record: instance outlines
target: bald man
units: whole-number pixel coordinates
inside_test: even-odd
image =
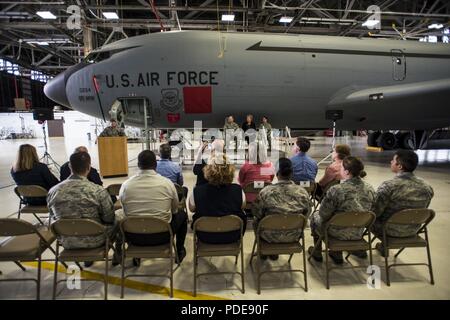
[[[103,186],[103,183],[99,175],[97,170],[95,168],[91,167],[90,171],[87,177],[88,180],[98,185]],[[71,175],[71,171],[69,166],[69,162],[65,162],[61,167],[60,172],[60,181],[64,181],[65,180]],[[88,149],[84,146],[78,146],[74,151],[74,153],[84,152],[88,153]]]

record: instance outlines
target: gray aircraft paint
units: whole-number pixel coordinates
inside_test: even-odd
[[[315,128],[328,128],[331,120],[325,120],[325,110],[343,109],[344,118],[338,122],[338,127],[344,129],[429,129],[450,126],[450,45],[380,39],[364,39],[324,36],[239,33],[224,33],[200,31],[179,31],[153,34],[125,39],[105,46],[96,52],[112,52],[108,59],[69,70],[48,83],[45,88],[47,96],[78,111],[102,118],[99,102],[107,119],[110,107],[116,99],[131,97],[146,97],[151,104],[152,126],[164,128],[177,127],[192,127],[195,120],[203,120],[203,127],[222,127],[226,115],[233,114],[238,123],[243,122],[247,113],[254,114],[257,122],[266,114],[274,127]],[[185,86],[192,87],[210,86],[212,94],[212,113],[185,114],[183,107],[183,90]],[[139,110],[125,121],[129,124],[143,126],[143,111]],[[180,119],[173,123],[168,122],[168,114],[176,115]],[[97,98],[93,81],[94,75],[100,87]],[[185,83],[183,73],[191,83]],[[401,64],[397,64],[396,57],[401,59]]]

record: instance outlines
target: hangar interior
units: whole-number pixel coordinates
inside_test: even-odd
[[[26,143],[35,146],[40,159],[47,150],[53,159],[46,159],[52,172],[59,178],[58,168],[52,162],[64,164],[77,146],[85,145],[91,154],[93,167],[100,167],[97,138],[108,122],[70,109],[47,98],[43,90],[45,83],[71,66],[81,62],[91,51],[118,40],[160,31],[197,30],[228,32],[327,35],[345,37],[393,39],[448,44],[450,12],[450,2],[442,0],[426,1],[387,0],[383,1],[349,0],[248,0],[232,1],[193,0],[189,1],[76,0],[72,1],[0,1],[0,196],[2,207],[0,218],[16,218],[20,200],[14,192],[15,184],[10,173],[20,145]],[[325,289],[325,264],[307,260],[308,292],[304,291],[304,279],[301,273],[268,273],[261,278],[261,294],[257,294],[255,262],[249,263],[255,237],[251,219],[248,224],[243,243],[246,293],[241,293],[240,275],[207,275],[199,278],[197,299],[267,299],[280,300],[303,299],[450,299],[448,250],[450,221],[450,147],[435,142],[432,150],[417,150],[419,166],[415,173],[433,187],[434,196],[429,207],[437,213],[428,229],[435,284],[431,286],[427,266],[396,267],[391,269],[391,286],[386,285],[384,259],[374,250],[374,265],[380,266],[380,288],[370,289],[368,285],[367,260],[352,257],[330,273],[331,289]],[[360,157],[365,165],[366,181],[376,189],[383,182],[394,177],[389,165],[395,150],[367,150],[367,131],[342,131],[335,142],[351,145],[353,155]],[[157,151],[161,141],[158,127],[147,135],[139,128],[127,126],[125,132],[128,138],[128,177],[103,178],[104,186],[121,183],[138,172],[137,155],[148,146]],[[289,141],[279,146],[280,155],[294,156],[294,141],[297,136],[308,136],[311,141],[310,155],[317,163],[329,155],[333,140],[329,135],[332,122],[327,130],[290,131],[283,127],[281,141]],[[162,278],[143,278],[128,279],[125,283],[125,299],[156,300],[169,298],[169,280]],[[189,226],[186,241],[187,256],[174,275],[174,299],[193,300],[193,232]],[[58,299],[103,299],[104,287],[103,282],[81,282],[81,287],[75,290],[61,284],[58,290]],[[35,283],[28,281],[0,282],[0,299],[35,299]],[[43,256],[41,282],[40,299],[52,299],[54,273],[53,253],[47,250]],[[38,263],[23,262],[24,271],[11,261],[0,263],[0,280],[35,277]],[[240,264],[235,265],[233,257],[200,258],[199,272],[211,272],[240,270]],[[282,256],[276,261],[260,261],[262,270],[303,269],[302,255],[294,255],[292,263],[288,263],[289,256]],[[181,164],[185,183],[190,195],[196,184],[191,162],[199,145],[189,143],[190,153]],[[132,273],[158,273],[167,271],[167,261],[150,259],[137,268],[127,261],[127,270]],[[120,266],[109,268],[108,299],[120,299]],[[427,256],[424,248],[410,248],[395,260],[399,263],[426,262]],[[102,280],[105,263],[98,262],[82,271],[79,277],[89,280]],[[378,29],[370,29],[365,24],[373,14],[368,8],[375,4],[383,13]],[[41,124],[33,118],[33,109],[53,110],[55,119]],[[450,139],[448,127],[433,133],[446,143]],[[309,226],[305,230],[306,248],[313,244]],[[237,158],[234,183],[245,158]],[[320,163],[317,178],[322,176],[329,162]],[[21,218],[34,224],[38,221],[30,214],[23,214]],[[10,239],[0,236],[0,254]],[[59,279],[72,275],[62,269],[58,269]],[[350,265],[361,265],[361,269],[344,269]],[[238,117],[237,122],[241,123],[245,120]]]

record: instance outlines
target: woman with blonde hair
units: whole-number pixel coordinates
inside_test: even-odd
[[[191,211],[196,213],[193,216],[193,223],[199,218],[205,216],[218,217],[230,215],[235,215],[241,218],[244,223],[244,232],[246,225],[246,216],[243,210],[245,207],[245,196],[240,185],[233,183],[235,168],[229,161],[224,153],[216,153],[209,161],[207,165],[203,168],[204,176],[208,183],[196,186],[189,199],[189,207]],[[202,242],[211,243],[231,243],[237,241],[240,237],[239,231],[231,231],[233,232],[213,233],[206,233],[198,232],[198,237]]]
[[[54,186],[59,183],[58,179],[51,173],[46,164],[40,163],[35,147],[29,144],[24,144],[19,147],[16,160],[11,170],[11,176],[17,185],[37,185],[49,190]],[[24,200],[31,205],[46,205],[46,198],[29,198]]]

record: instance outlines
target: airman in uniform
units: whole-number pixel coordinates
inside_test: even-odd
[[[414,175],[414,171],[418,163],[418,156],[412,150],[398,150],[391,161],[391,171],[397,174],[393,179],[383,182],[377,190],[373,211],[378,217],[373,227],[374,232],[381,234],[382,224],[387,220],[395,213],[407,209],[416,209],[428,207],[434,194],[433,188],[423,180]],[[386,231],[388,236],[397,237],[409,237],[415,235],[421,225],[401,225],[387,224]],[[377,247],[381,254],[385,254],[383,249],[379,244]]]
[[[117,122],[115,119],[111,119],[110,122],[110,126],[106,127],[102,132],[100,135],[100,137],[108,137],[125,136],[124,130],[121,128],[117,126]]]
[[[360,179],[365,176],[364,167],[363,163],[357,158],[351,156],[344,158],[341,169],[341,175],[344,179],[341,183],[330,188],[325,195],[321,203],[320,210],[311,216],[311,229],[315,244],[316,243],[326,224],[337,212],[361,212],[370,211],[373,205],[375,197],[375,192],[372,186]],[[358,240],[362,238],[364,229],[331,227],[328,231],[329,236],[341,240]],[[342,252],[330,252],[330,256],[335,263],[339,264],[343,263]],[[322,256],[319,250],[314,251],[312,246],[308,251],[316,261],[322,261]],[[366,251],[356,251],[351,254],[353,254],[361,258],[367,257]],[[320,251],[322,246],[319,246]]]
[[[296,184],[291,180],[292,174],[292,165],[290,160],[286,158],[280,158],[278,165],[279,168],[277,173],[278,183],[269,185],[262,189],[252,205],[252,212],[254,216],[254,229],[257,230],[258,224],[265,216],[275,214],[301,214],[308,216],[311,212],[311,203],[309,195],[304,188]],[[297,230],[289,230],[281,232],[267,230],[262,232],[261,238],[270,243],[286,243],[298,241],[302,234]]]

